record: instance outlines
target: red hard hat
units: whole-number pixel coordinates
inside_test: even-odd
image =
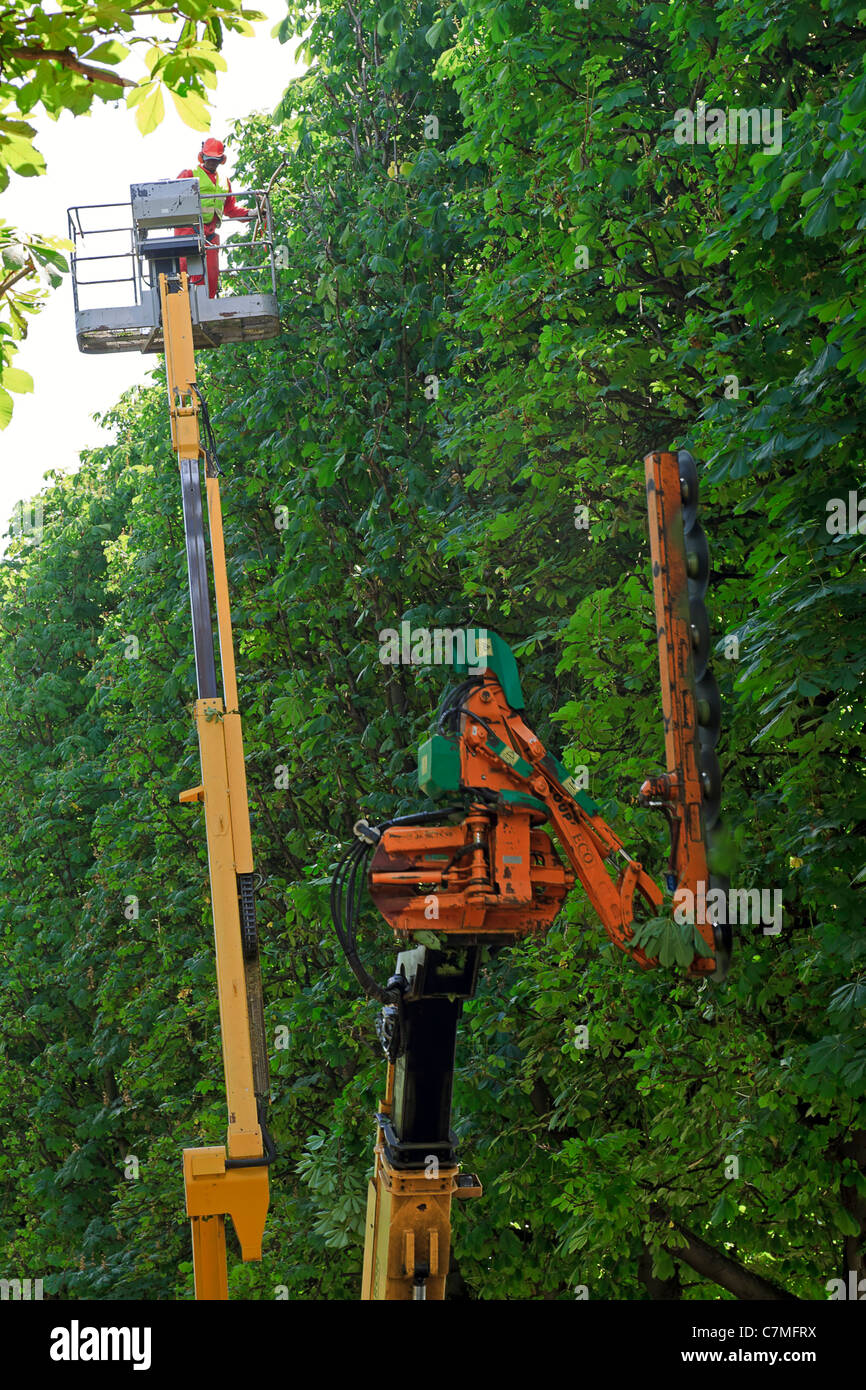
[[[216,159],[221,163],[225,163],[226,157],[224,151],[224,146],[222,142],[214,138],[208,138],[203,142],[199,156],[199,163],[206,159]]]

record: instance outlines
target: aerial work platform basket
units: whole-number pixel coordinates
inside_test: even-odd
[[[71,263],[77,342],[82,353],[101,353],[125,351],[161,352],[164,346],[159,295],[159,273],[176,275],[185,268],[190,277],[204,276],[208,240],[202,218],[200,187],[196,179],[154,181],[130,186],[130,202],[73,207],[68,210],[69,234],[74,246]],[[280,330],[276,292],[273,230],[270,203],[266,192],[253,189],[232,194],[251,209],[248,218],[222,222],[222,230],[230,230],[235,222],[241,233],[220,248],[220,294],[210,299],[206,284],[188,284],[195,349],[218,347],[228,343],[251,342],[276,337]],[[213,192],[213,201],[229,196]]]

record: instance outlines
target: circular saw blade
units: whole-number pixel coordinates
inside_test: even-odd
[[[702,601],[696,597],[689,600],[689,618],[695,681],[701,681],[706,674],[711,651],[710,629],[706,609]]]
[[[688,534],[694,525],[697,515],[699,493],[698,472],[695,460],[688,450],[680,449],[677,455],[682,501],[682,515],[684,531]]]
[[[700,750],[700,777],[703,794],[702,803],[702,811],[706,830],[713,829],[719,818],[721,803],[721,770],[717,756],[712,748],[705,746]]]
[[[707,589],[711,565],[709,548],[705,532],[699,522],[697,520],[685,535],[686,551],[686,567],[689,596],[703,598]]]
[[[708,978],[716,983],[724,981],[729,971],[733,952],[733,936],[727,909],[729,901],[730,882],[726,877],[710,873],[709,886],[711,892],[719,889],[724,892],[726,908],[722,914],[713,910],[712,925],[715,949],[716,969]]]
[[[709,670],[696,683],[695,691],[699,741],[702,747],[715,748],[720,737],[721,721],[721,697],[717,682]]]

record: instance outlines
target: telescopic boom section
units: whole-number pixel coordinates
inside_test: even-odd
[[[218,482],[212,462],[208,462],[206,484],[211,566],[209,576],[200,475],[202,458],[188,276],[159,274],[159,281],[172,438],[180,469],[197,685],[196,716],[203,784],[180,795],[183,802],[204,802],[228,1118],[227,1145],[184,1150],[184,1171],[187,1211],[191,1221],[196,1299],[228,1298],[224,1217],[231,1216],[246,1261],[260,1259],[264,1226],[269,1202],[268,1163],[262,1118],[269,1087],[253,897],[253,861]],[[210,588],[212,576],[224,695],[218,695]]]

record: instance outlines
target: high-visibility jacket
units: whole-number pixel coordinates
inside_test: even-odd
[[[196,178],[199,184],[201,194],[202,216],[205,225],[226,217],[248,217],[248,209],[239,206],[231,193],[231,185],[227,178],[223,184],[217,173],[212,174],[200,165],[196,170],[188,169],[180,172],[178,178]],[[225,194],[227,197],[215,197],[214,194]]]

